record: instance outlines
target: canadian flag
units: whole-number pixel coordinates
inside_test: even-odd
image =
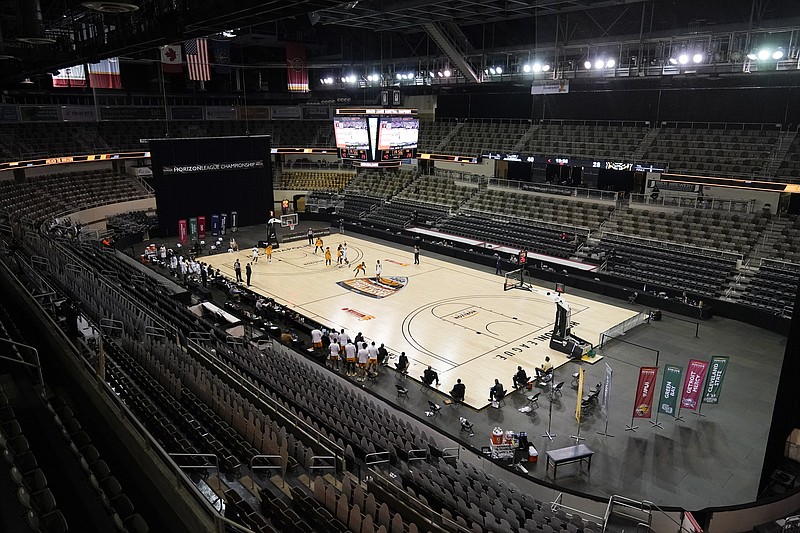
[[[183,71],[181,47],[179,44],[169,45],[160,47],[162,70],[166,73],[180,73]]]

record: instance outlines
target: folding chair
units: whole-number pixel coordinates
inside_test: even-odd
[[[395,385],[397,392],[397,398],[404,397],[408,400],[408,389],[407,389],[401,385],[397,384],[395,384]]]
[[[440,412],[442,407],[432,401],[428,401],[429,409],[429,411],[434,419],[440,415]]]

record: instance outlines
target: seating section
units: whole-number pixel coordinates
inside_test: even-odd
[[[777,179],[795,180],[800,179],[800,135],[794,134],[794,138],[788,148],[785,156],[779,165],[776,175]]]
[[[431,152],[436,153],[445,137],[451,130],[455,126],[456,122],[436,122],[424,120],[420,120],[420,126],[418,144],[419,150],[425,152]]]
[[[0,207],[9,211],[14,219],[26,219],[34,222],[97,206],[148,197],[152,195],[139,181],[129,176],[117,174],[111,169],[96,171],[83,171],[67,173],[58,173],[45,176],[31,178],[25,184],[11,180],[0,182]]]
[[[694,209],[657,211],[633,209],[620,210],[604,227],[604,232],[622,233],[646,238],[716,249],[732,251],[747,255],[756,244],[760,235],[767,228],[768,220],[763,214],[732,213],[724,211],[716,211]]]
[[[382,171],[377,173],[371,172],[360,172],[350,181],[345,189],[345,193],[349,195],[364,195],[383,198],[387,199],[393,196],[414,179],[418,176],[415,172],[404,170],[395,170],[393,171]]]
[[[112,231],[115,237],[118,238],[129,235],[146,234],[158,228],[158,218],[155,212],[147,211],[136,211],[132,212],[122,213],[108,217],[106,221],[106,226],[108,230]]]
[[[682,171],[707,175],[738,176],[745,177],[762,176],[779,136],[779,131],[772,129],[758,129],[752,130],[730,129],[662,128],[642,157],[644,161],[668,162],[670,171]]]
[[[527,153],[593,158],[605,158],[623,160],[632,160],[633,154],[641,143],[648,130],[644,127],[554,124],[536,126],[520,152]]]
[[[445,152],[450,154],[463,155],[479,155],[488,151],[511,152],[516,144],[520,141],[522,137],[532,126],[528,123],[476,122],[464,122],[448,142]]]
[[[122,531],[145,533],[149,530],[146,522],[134,509],[133,505],[93,443],[88,431],[82,427],[62,398],[50,395],[46,383],[39,382],[39,375],[34,372],[27,374],[22,367],[9,366],[4,370],[12,372],[4,375],[8,388],[0,387],[0,447],[11,483],[4,483],[0,491],[8,490],[12,493],[4,496],[5,505],[20,504],[14,513],[0,518],[0,529],[7,531],[26,531],[67,532],[72,525],[73,530]],[[0,307],[0,338],[22,343],[26,342],[5,308]],[[3,344],[4,354],[14,361],[33,363],[15,345]],[[24,521],[28,529],[18,523]]]
[[[280,181],[280,188],[291,190],[316,190],[339,191],[345,188],[349,181],[355,176],[355,172],[332,172],[290,171],[282,173]]]
[[[407,225],[422,227],[433,227],[441,220],[448,216],[448,210],[441,206],[419,202],[411,202],[399,200],[392,201],[382,204],[368,214],[363,220],[369,223],[380,224],[396,228],[401,228]]]
[[[770,261],[761,265],[753,279],[749,283],[744,293],[738,301],[746,305],[773,312],[777,314],[791,317],[793,313],[794,300],[797,292],[798,282],[800,275],[800,266],[795,264],[775,262]]]
[[[562,231],[552,228],[537,225],[535,221],[526,222],[505,218],[490,217],[485,213],[464,211],[444,221],[437,226],[440,231],[492,243],[557,257],[567,258],[575,254],[579,242],[571,236],[565,238]]]
[[[800,264],[800,249],[798,249],[798,243],[800,243],[800,218],[795,215],[791,215],[785,222],[780,222],[785,224],[780,230],[779,235],[772,227],[765,240],[769,246],[768,240],[774,240],[770,249],[765,250],[767,257],[774,259]]]
[[[465,207],[469,209],[491,213],[497,213],[511,217],[517,217],[580,228],[598,229],[601,223],[607,219],[614,210],[614,204],[609,202],[597,203],[554,196],[518,192],[510,190],[492,188],[484,190],[469,201]]]
[[[728,277],[736,267],[736,259],[719,256],[703,255],[689,251],[671,250],[656,242],[652,243],[615,237],[603,236],[598,247],[594,251],[607,259],[607,272],[645,284],[671,289],[678,292],[685,291],[691,294],[706,297],[715,297]]]
[[[450,178],[431,175],[422,175],[397,194],[397,198],[413,201],[431,203],[454,208],[460,205],[471,196],[477,192],[477,188],[468,186],[458,185],[454,179]]]
[[[362,218],[362,213],[365,217],[368,212],[382,203],[384,199],[365,195],[357,195],[345,194],[343,202],[343,207],[337,209],[336,214],[341,217],[348,219],[355,220]]]

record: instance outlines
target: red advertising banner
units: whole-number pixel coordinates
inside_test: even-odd
[[[204,216],[199,216],[197,217],[198,225],[198,237],[201,239],[205,239],[206,235],[206,217]]]
[[[184,243],[188,242],[188,224],[186,219],[180,219],[178,222],[178,232],[179,242]]]
[[[682,409],[696,410],[699,405],[700,399],[704,386],[705,378],[709,363],[705,361],[691,359],[688,364],[685,381],[683,387],[680,405]]]
[[[656,380],[658,369],[657,367],[641,367],[640,371],[633,414],[633,418],[650,418],[652,411],[652,405],[656,387]]]

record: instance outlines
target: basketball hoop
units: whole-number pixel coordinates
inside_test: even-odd
[[[295,224],[293,222],[289,222],[288,228],[289,226],[290,231],[294,231],[295,227]]]

